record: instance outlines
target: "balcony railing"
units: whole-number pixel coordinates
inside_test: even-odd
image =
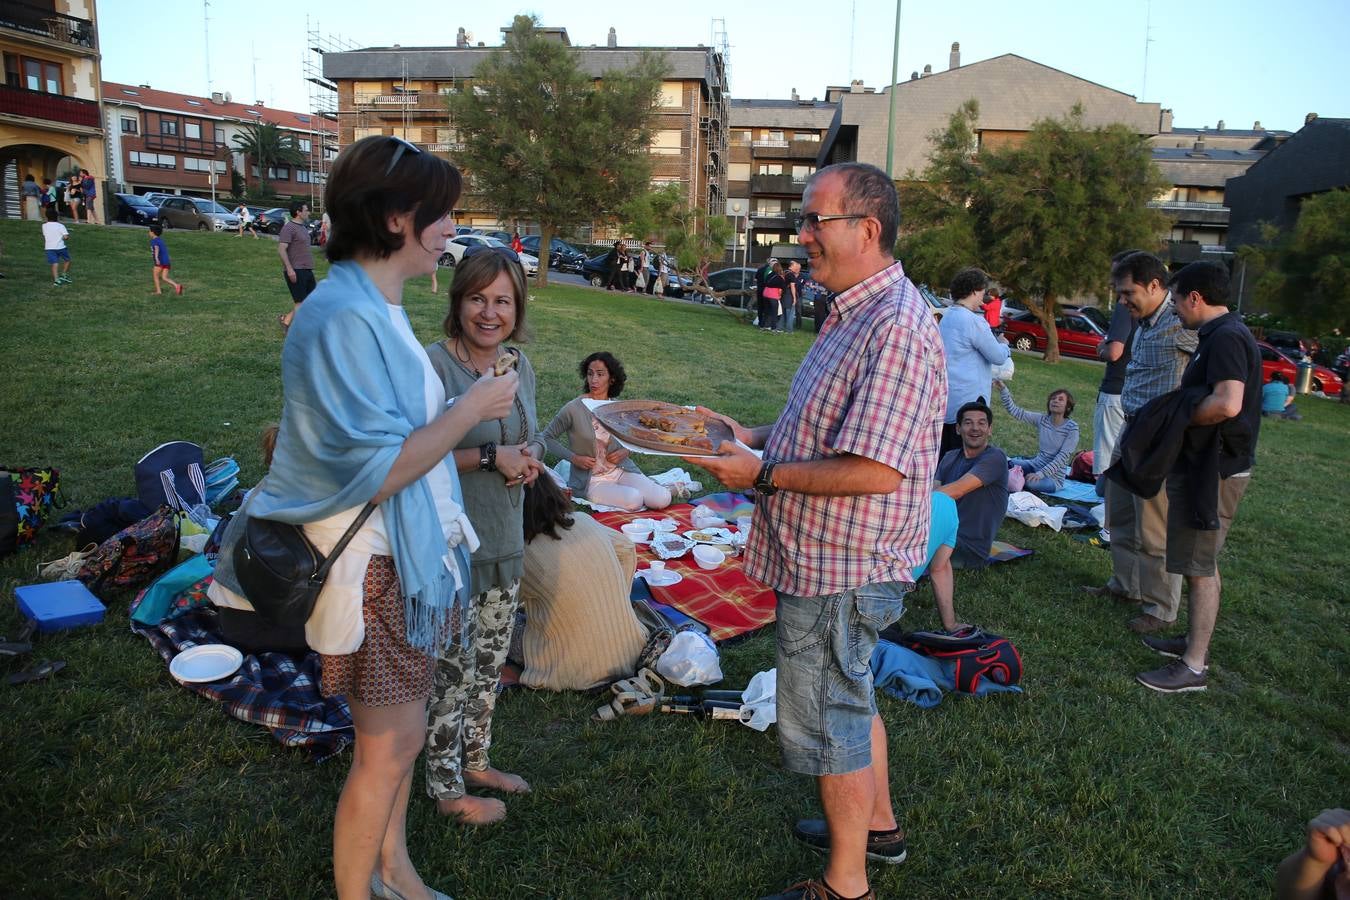
[[[390,108],[396,110],[410,107],[419,110],[446,110],[447,95],[433,92],[423,92],[419,93],[357,93],[353,95],[353,103],[358,108]]]
[[[776,148],[785,149],[789,146],[789,142],[784,139],[762,139],[751,142],[754,148]]]
[[[1186,201],[1174,200],[1156,200],[1154,201],[1149,201],[1148,205],[1153,207],[1162,208],[1199,209],[1227,209],[1225,203],[1221,202]]]
[[[435,142],[423,145],[425,149],[431,152],[452,152],[462,150],[464,146],[462,142]]]
[[[18,0],[6,0],[5,4],[0,4],[0,28],[8,28],[78,47],[93,50],[97,48],[97,34],[91,21],[55,12],[51,9],[22,2]]]
[[[93,101],[13,87],[0,84],[0,113],[69,124],[96,129],[100,127],[99,103]]]
[[[804,190],[806,175],[800,179],[790,174],[769,175],[757,174],[751,177],[751,192],[755,194],[767,193],[778,194],[801,195]]]

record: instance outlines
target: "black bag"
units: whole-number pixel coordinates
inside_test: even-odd
[[[326,559],[305,536],[301,526],[249,516],[245,521],[243,535],[235,544],[232,559],[236,577],[246,599],[264,619],[277,626],[303,626],[310,616],[332,565],[376,507],[374,503],[368,503],[342,536]]]

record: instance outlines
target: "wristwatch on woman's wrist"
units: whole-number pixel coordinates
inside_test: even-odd
[[[778,489],[773,482],[773,471],[776,465],[774,462],[765,462],[762,466],[753,483],[754,490],[759,494],[763,496],[770,496],[776,493]]]
[[[478,469],[485,472],[497,471],[496,460],[496,446],[495,442],[489,442],[479,447],[480,455]]]

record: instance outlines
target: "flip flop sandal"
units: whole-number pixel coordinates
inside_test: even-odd
[[[10,658],[31,652],[32,648],[31,642],[23,641],[0,641],[0,658]]]
[[[17,673],[10,675],[7,680],[10,685],[17,685],[42,680],[60,671],[66,666],[66,662],[62,660],[45,660]]]
[[[665,684],[662,678],[649,668],[643,668],[633,677],[619,681],[611,686],[611,690],[615,696],[609,703],[598,708],[593,718],[597,721],[613,721],[624,715],[643,715],[653,712],[664,697]]]

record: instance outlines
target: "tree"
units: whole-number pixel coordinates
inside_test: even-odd
[[[724,294],[714,291],[706,282],[707,269],[713,260],[721,258],[732,235],[732,224],[725,216],[709,215],[702,206],[690,206],[684,188],[677,184],[668,184],[633,198],[620,209],[621,219],[629,233],[639,237],[659,236],[667,253],[675,258],[678,271],[692,275],[696,292],[708,297],[730,312],[723,302]]]
[[[502,218],[534,220],[541,226],[540,248],[547,248],[560,226],[614,216],[627,200],[645,191],[650,179],[650,123],[666,68],[664,59],[644,52],[630,70],[606,72],[598,79],[580,70],[574,50],[540,35],[531,16],[516,16],[502,52],[491,54],[479,65],[469,86],[448,96],[451,121],[463,145],[455,160],[465,168],[468,188],[494,206]],[[547,266],[540,267],[538,284],[547,284]]]
[[[1058,342],[1054,323],[1058,302],[1103,286],[1111,256],[1122,248],[1157,248],[1167,220],[1147,203],[1168,186],[1151,160],[1147,142],[1122,124],[1085,128],[1081,107],[1075,106],[1065,118],[1038,120],[1022,143],[1009,147],[976,149],[978,104],[971,99],[953,114],[946,130],[932,134],[933,151],[921,182],[912,178],[900,187],[907,228],[898,248],[908,270],[923,280],[945,285],[960,267],[975,265],[985,269],[1007,292],[1025,302],[1047,332],[1046,362],[1058,362]]]
[[[1304,331],[1316,335],[1350,323],[1350,190],[1340,189],[1310,197],[1303,202],[1294,229],[1282,235],[1270,225],[1262,229],[1267,245],[1242,247],[1238,256],[1247,262],[1249,271],[1255,271],[1254,292],[1257,301],[1284,315]]]
[[[240,153],[244,154],[246,166],[250,159],[258,168],[260,177],[259,198],[267,198],[273,195],[267,176],[269,169],[280,164],[298,166],[304,162],[304,157],[292,135],[282,131],[276,123],[260,122],[242,125],[242,133],[233,137],[233,142]]]

